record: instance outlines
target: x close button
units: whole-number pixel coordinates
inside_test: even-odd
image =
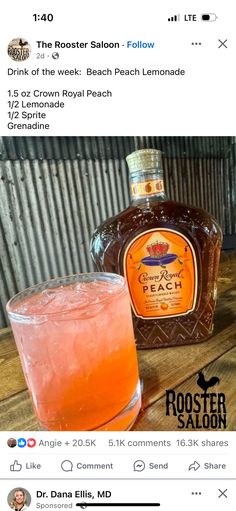
[[[223,48],[228,48],[228,45],[227,47],[226,43],[228,40],[229,39],[225,39],[223,42],[221,39],[218,39],[218,42],[221,44],[217,47],[220,48],[225,47]]]
[[[226,494],[228,490],[228,489],[223,490],[219,489],[218,490],[219,493],[218,498],[225,497],[223,498],[228,498],[228,496]]]

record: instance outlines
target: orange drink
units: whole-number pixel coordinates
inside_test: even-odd
[[[123,277],[109,273],[89,273],[54,279],[21,292],[8,302],[7,308],[25,376],[40,425],[45,430],[124,430],[131,427],[140,409],[140,390],[137,360],[128,290]]]

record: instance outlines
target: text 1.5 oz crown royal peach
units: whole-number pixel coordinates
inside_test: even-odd
[[[152,149],[134,151],[127,158],[129,169],[132,201],[130,206],[116,216],[106,221],[95,231],[91,243],[91,254],[98,270],[119,273],[126,277],[130,294],[137,345],[141,348],[151,348],[200,342],[207,339],[212,332],[216,295],[217,276],[222,238],[221,230],[214,218],[202,209],[169,200],[165,194],[160,151]]]

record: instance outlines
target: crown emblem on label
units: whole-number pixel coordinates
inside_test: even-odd
[[[169,244],[165,242],[161,242],[157,241],[156,242],[151,244],[147,246],[147,250],[149,254],[150,257],[159,257],[163,256],[167,254],[169,248]]]

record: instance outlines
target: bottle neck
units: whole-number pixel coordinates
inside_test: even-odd
[[[130,180],[131,196],[132,202],[143,200],[143,201],[152,199],[162,201],[167,200],[164,187],[163,170],[161,169],[150,169],[148,170],[138,171],[130,173]]]

